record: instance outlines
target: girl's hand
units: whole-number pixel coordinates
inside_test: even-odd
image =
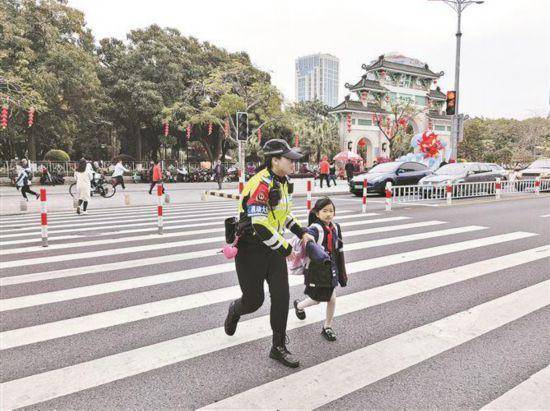
[[[288,261],[292,263],[293,262],[298,258],[299,258],[299,254],[294,251],[292,251],[290,255],[286,257]]]
[[[304,247],[306,246],[308,242],[312,241],[315,242],[315,240],[313,236],[307,233],[305,233],[302,238],[301,240],[302,244]]]

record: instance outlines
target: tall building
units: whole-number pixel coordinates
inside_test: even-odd
[[[322,100],[327,106],[334,107],[338,102],[339,63],[338,58],[329,54],[321,53],[297,58],[295,62],[295,78],[296,100],[300,102],[303,101]]]

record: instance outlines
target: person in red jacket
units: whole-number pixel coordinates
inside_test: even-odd
[[[157,184],[162,184],[162,178],[163,180],[162,174],[161,161],[157,160],[153,168],[152,179],[149,191],[149,194],[152,194],[153,187]],[[164,187],[163,189],[163,195],[164,193]]]
[[[320,163],[320,170],[319,168],[320,174],[320,186],[322,189],[323,185],[323,179],[327,182],[327,186],[330,187],[329,174],[330,165],[328,161],[328,157],[324,156],[322,161]]]

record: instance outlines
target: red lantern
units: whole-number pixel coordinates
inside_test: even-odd
[[[209,123],[208,126],[208,135],[211,135],[212,133],[213,127],[212,123]]]
[[[380,70],[380,77],[385,77],[385,70]]]
[[[186,136],[187,140],[190,140],[191,134],[191,124],[188,124],[186,130]]]
[[[2,128],[2,129],[6,129],[8,125],[8,107],[7,105],[3,105],[0,117],[0,124]]]
[[[229,120],[226,119],[225,121],[224,128],[224,133],[225,137],[229,137],[229,129],[230,125],[229,124]]]
[[[34,117],[35,111],[34,107],[30,107],[29,111],[28,112],[28,127],[30,127],[33,125],[34,121]]]
[[[297,147],[299,146],[299,135],[297,134],[295,134],[295,139],[294,146]]]
[[[351,131],[351,123],[352,125],[351,118],[351,114],[349,113],[346,114],[347,130],[349,134]]]
[[[366,141],[364,138],[362,139],[358,142],[358,144],[360,147],[365,147],[366,143]]]
[[[262,136],[262,132],[261,128],[258,128],[257,135],[258,133],[258,142],[261,146]]]
[[[168,136],[169,132],[169,125],[168,123],[164,123],[164,130],[163,132],[164,136]]]
[[[437,85],[437,81],[436,78],[433,82],[434,85]]]

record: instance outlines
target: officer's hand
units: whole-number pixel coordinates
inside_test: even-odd
[[[315,240],[313,236],[307,233],[305,233],[302,238],[301,240],[304,247],[306,246],[308,242],[312,241],[315,242]]]

